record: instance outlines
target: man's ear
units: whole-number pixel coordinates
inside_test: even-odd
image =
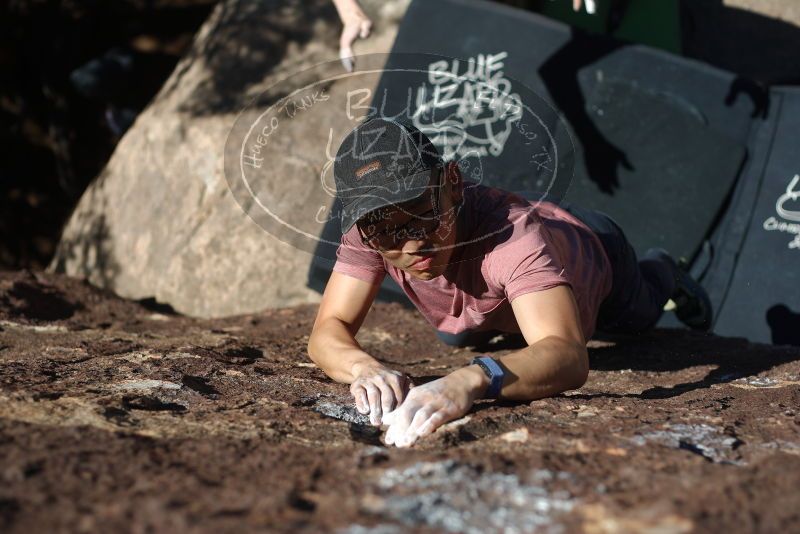
[[[463,177],[457,162],[453,161],[445,163],[444,174],[444,179],[454,206],[460,204],[463,197]]]

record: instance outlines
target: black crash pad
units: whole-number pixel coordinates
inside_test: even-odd
[[[731,191],[746,153],[746,144],[753,121],[753,102],[746,98],[730,99],[739,77],[700,63],[642,46],[629,46],[606,37],[583,34],[539,15],[488,2],[469,0],[445,0],[436,2],[412,1],[391,52],[427,52],[466,59],[482,54],[504,53],[504,74],[513,82],[518,82],[553,105],[566,119],[576,154],[562,154],[562,163],[572,166],[574,174],[565,198],[581,206],[604,210],[618,220],[640,253],[652,246],[662,246],[678,257],[693,258]],[[536,171],[523,149],[511,139],[501,157],[483,157],[486,183],[514,190],[530,189],[529,175]],[[442,39],[440,21],[458,15],[459,32]],[[486,32],[487,21],[504,32]],[[554,129],[553,118],[545,117]]]
[[[779,344],[800,345],[800,155],[797,138],[800,133],[800,88],[786,88],[772,89],[771,107],[774,112],[753,141],[754,158],[744,175],[729,209],[711,241],[711,265],[701,282],[708,288],[717,308],[714,332],[723,335],[744,336],[751,340]]]

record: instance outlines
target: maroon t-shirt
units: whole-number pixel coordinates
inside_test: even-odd
[[[372,283],[380,283],[387,272],[394,279],[427,320],[438,330],[454,334],[470,329],[495,329],[506,332],[520,332],[510,303],[521,295],[562,285],[571,286],[578,305],[583,332],[587,340],[593,335],[600,305],[611,289],[612,279],[610,263],[599,239],[586,225],[553,203],[530,201],[498,189],[464,182],[464,206],[459,215],[459,243],[467,243],[454,249],[454,261],[443,275],[426,281],[416,279],[386,262],[378,253],[363,244],[355,226],[342,236],[334,271]]]

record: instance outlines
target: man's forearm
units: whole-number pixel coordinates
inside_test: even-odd
[[[584,384],[588,375],[588,356],[585,345],[555,337],[547,337],[528,347],[497,359],[505,369],[506,374],[500,396],[501,399],[528,401],[550,396],[572,389],[577,389]],[[482,394],[488,386],[488,379],[478,365],[472,365],[454,372],[460,373]]]
[[[379,362],[361,349],[359,344],[348,330],[345,324],[335,319],[328,319],[316,325],[309,339],[308,348],[309,356],[327,375],[337,382],[350,383],[355,379],[355,371],[359,365],[378,364]]]

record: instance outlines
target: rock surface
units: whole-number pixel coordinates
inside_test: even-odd
[[[450,423],[411,449],[385,448],[379,432],[354,410],[346,385],[332,382],[306,358],[305,346],[316,308],[310,305],[214,320],[189,319],[155,303],[126,301],[65,276],[0,272],[0,532],[98,531],[289,532],[393,533],[410,532],[791,532],[800,520],[800,358],[798,349],[753,345],[743,340],[664,330],[644,336],[591,342],[591,378],[581,390],[527,404],[480,403],[466,418]],[[358,337],[366,349],[421,383],[465,364],[474,354],[442,346],[417,314],[396,305],[376,305]]]
[[[315,64],[338,59],[338,43],[341,24],[330,0],[257,2],[253,0],[227,0],[219,4],[161,91],[124,137],[104,171],[87,190],[67,224],[51,268],[59,272],[85,277],[92,283],[133,299],[153,296],[185,313],[206,318],[316,301],[320,296],[305,286],[312,255],[273,237],[251,220],[232,196],[223,173],[223,151],[238,114],[259,94],[259,113],[283,95],[261,94],[275,83]],[[336,122],[345,111],[331,108],[316,115],[316,132],[286,127],[281,132],[282,157],[272,162],[276,167],[272,193],[282,201],[309,202],[304,184],[314,179],[322,166],[327,130],[317,127],[327,121]],[[408,0],[364,3],[375,24],[369,40],[356,42],[355,53],[387,52],[390,47]],[[303,151],[295,158],[290,147]]]

